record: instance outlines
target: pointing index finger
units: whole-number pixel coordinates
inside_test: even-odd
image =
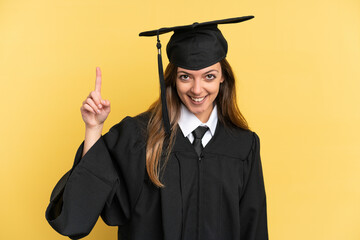
[[[100,67],[97,67],[96,70],[96,76],[95,91],[98,92],[100,95],[101,91],[101,84],[102,80],[101,76],[102,78]]]

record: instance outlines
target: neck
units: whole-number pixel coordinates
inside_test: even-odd
[[[196,114],[193,114],[203,123],[209,122],[208,121],[214,108],[214,104],[213,107],[210,109],[208,111]]]

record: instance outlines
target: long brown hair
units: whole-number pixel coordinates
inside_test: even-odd
[[[158,187],[165,187],[160,181],[160,173],[166,165],[174,142],[176,131],[178,127],[177,124],[180,114],[181,101],[177,93],[176,86],[177,68],[174,64],[169,63],[164,73],[166,92],[166,97],[171,128],[171,134],[167,139],[164,131],[162,119],[161,101],[160,97],[149,107],[150,117],[147,127],[146,167],[150,180]],[[236,97],[235,78],[231,67],[227,60],[224,59],[220,61],[224,81],[220,84],[219,93],[215,100],[217,105],[219,121],[228,127],[239,127],[243,129],[249,130],[248,124],[238,107]],[[164,163],[160,162],[164,156]],[[166,139],[166,144],[164,143]]]

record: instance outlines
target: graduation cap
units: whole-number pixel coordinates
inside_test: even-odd
[[[254,16],[242,16],[244,17],[239,17],[200,23],[196,22],[190,25],[161,28],[156,30],[141,32],[138,36],[157,36],[158,62],[158,67],[161,91],[162,109],[163,120],[165,132],[168,136],[170,133],[170,123],[167,108],[165,88],[161,51],[161,45],[159,35],[173,31],[174,32],[169,41],[166,49],[168,58],[170,62],[179,67],[191,70],[198,70],[212,65],[220,61],[226,57],[228,46],[226,40],[217,26],[219,24],[239,23],[254,18]]]

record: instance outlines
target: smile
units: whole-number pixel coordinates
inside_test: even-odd
[[[199,98],[189,96],[191,99],[193,103],[198,104],[202,103],[205,99],[207,96],[201,97],[197,97]]]

